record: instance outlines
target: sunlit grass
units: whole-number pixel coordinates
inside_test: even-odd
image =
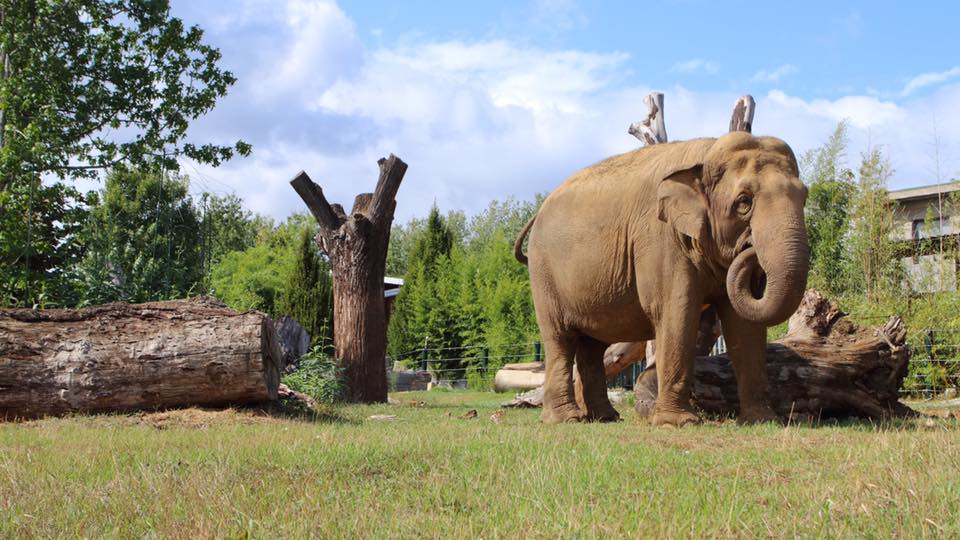
[[[397,394],[393,405],[344,407],[315,421],[270,417],[247,411],[179,411],[141,415],[78,417],[0,426],[0,536],[173,537],[235,536],[418,537],[721,536],[954,536],[960,534],[960,432],[954,418],[920,419],[884,426],[861,423],[786,428],[771,425],[745,428],[722,422],[679,430],[654,428],[624,409],[620,424],[541,426],[537,410],[510,410],[496,423],[489,418],[505,396],[486,393],[436,392]],[[369,421],[372,414],[395,415],[395,420]],[[471,408],[479,412],[475,419],[462,418]]]

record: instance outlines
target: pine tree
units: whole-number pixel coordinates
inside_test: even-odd
[[[438,323],[445,318],[441,313],[442,309],[438,300],[438,269],[442,258],[449,258],[453,245],[453,236],[435,204],[427,217],[426,227],[418,235],[407,259],[407,271],[404,276],[404,284],[396,300],[388,329],[388,351],[397,359],[406,352],[426,346],[433,348],[452,346],[455,342],[448,337]],[[450,267],[447,263],[443,271]]]
[[[142,302],[163,299],[184,297],[202,292],[203,270],[200,250],[201,240],[200,216],[189,194],[187,178],[154,170],[118,166],[108,174],[105,187],[92,201],[89,218],[81,232],[87,251],[80,265],[80,273],[83,286],[83,302],[88,305],[117,301]]]
[[[300,235],[295,261],[286,280],[285,285],[278,302],[277,311],[294,319],[302,325],[310,335],[314,345],[331,343],[333,334],[332,303],[332,284],[328,264],[319,257],[309,229],[304,229]]]

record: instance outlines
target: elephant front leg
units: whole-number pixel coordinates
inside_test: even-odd
[[[576,402],[573,377],[573,367],[576,350],[576,338],[572,336],[559,336],[557,337],[544,337],[545,355],[545,374],[543,407],[541,419],[544,423],[551,423],[578,422],[585,419],[585,415]]]
[[[729,303],[725,302],[718,306],[724,337],[736,377],[740,408],[738,424],[777,421],[778,417],[770,405],[766,357],[766,329],[764,325],[746,321],[735,312]]]
[[[672,425],[679,426],[699,423],[700,419],[691,403],[691,396],[693,380],[693,361],[701,306],[697,303],[693,305],[675,305],[665,310],[656,329],[657,351],[656,366],[658,382],[658,396],[652,419],[653,425]]]

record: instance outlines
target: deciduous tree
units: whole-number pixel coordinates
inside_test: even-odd
[[[229,146],[186,140],[189,123],[211,109],[236,78],[218,66],[220,51],[204,43],[202,30],[171,16],[168,0],[0,0],[0,217],[6,233],[0,237],[0,265],[21,267],[17,270],[6,270],[3,302],[23,305],[36,304],[51,275],[67,273],[61,257],[46,256],[71,243],[71,225],[49,227],[50,238],[36,233],[35,224],[75,204],[78,194],[62,187],[47,189],[53,181],[97,176],[100,170],[124,163],[177,170],[180,155],[215,166],[237,154],[248,155],[251,146],[240,140]],[[35,244],[40,237],[49,243],[44,247]],[[12,241],[22,237],[26,244]]]

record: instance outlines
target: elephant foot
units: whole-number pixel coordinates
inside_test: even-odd
[[[760,406],[746,407],[742,409],[737,419],[738,425],[745,425],[772,422],[781,422],[778,416],[769,405],[762,405]]]
[[[596,409],[590,408],[586,416],[586,420],[592,422],[599,422],[603,423],[620,421],[620,415],[612,405],[608,404],[604,407],[599,407]]]
[[[686,425],[696,425],[701,423],[700,417],[692,411],[678,410],[655,410],[652,419],[652,424],[656,426],[667,426],[682,427]]]
[[[546,424],[573,423],[586,421],[586,414],[581,411],[574,403],[572,406],[566,406],[547,408],[545,405],[541,415],[541,421]]]

